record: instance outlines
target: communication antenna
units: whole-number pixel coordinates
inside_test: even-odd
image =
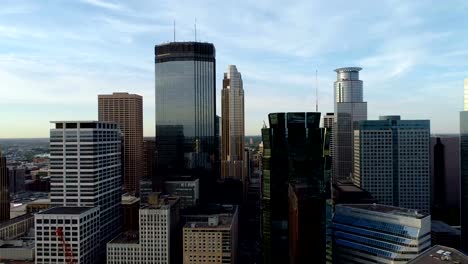
[[[176,23],[174,18],[173,25],[173,37],[175,43],[176,40]]]
[[[197,26],[196,28],[197,24],[197,21],[195,17],[195,22],[194,26],[195,32],[195,42],[197,42]]]
[[[318,79],[317,77],[318,73],[317,68],[316,71],[316,112],[318,112]]]

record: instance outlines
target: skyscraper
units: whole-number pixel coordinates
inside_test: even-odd
[[[430,214],[430,120],[401,120],[399,116],[383,116],[378,120],[359,121],[354,132],[354,182],[360,187],[370,192],[377,201],[382,204],[419,210],[425,214]]]
[[[229,65],[226,73],[224,73],[222,96],[222,131],[221,174],[221,178],[232,178],[240,180],[244,180],[244,165],[245,161],[244,154],[244,140],[245,135],[244,122],[244,94],[242,78],[235,65]]]
[[[325,203],[323,141],[323,130],[319,128],[320,120],[320,113],[273,113],[269,115],[270,128],[262,128],[262,135],[264,147],[262,189],[262,219],[263,263],[289,263],[289,253],[285,249],[289,247],[288,242],[288,218],[289,214],[288,201],[288,183],[304,184],[309,188],[313,189],[313,196],[308,195],[307,202],[315,201],[314,212],[318,218],[325,214]],[[320,225],[314,225],[314,232],[317,237],[315,245],[310,245],[318,248],[321,253],[325,254],[325,244],[320,244],[321,242],[325,243],[325,222]],[[322,260],[322,255],[316,257]]]
[[[337,76],[337,80],[334,84],[334,90],[335,102],[334,109],[335,113],[334,118],[333,140],[334,144],[333,153],[333,174],[334,180],[342,180],[347,179],[352,175],[353,169],[353,128],[356,121],[367,120],[367,103],[363,101],[363,83],[359,78],[359,72],[363,68],[356,67],[336,68]]]
[[[333,157],[334,144],[333,131],[335,117],[334,113],[326,113],[326,114],[323,118],[323,127],[327,129],[327,133],[329,134],[329,152],[330,150],[329,156],[332,157]]]
[[[98,95],[99,121],[114,122],[118,124],[123,134],[123,172],[124,170],[123,181],[125,191],[135,195],[139,195],[140,185],[140,179],[143,174],[143,101],[141,96],[135,94],[121,93],[114,93],[110,95]]]
[[[461,200],[461,246],[463,251],[468,252],[468,77],[464,81],[464,111],[460,111],[460,160],[461,178],[460,182],[461,186],[461,192],[460,196]]]
[[[201,181],[208,173],[212,172],[218,159],[218,151],[215,122],[216,116],[215,52],[215,46],[210,43],[188,42],[173,42],[165,44],[157,45],[155,49],[155,79],[156,113],[157,177],[167,177],[173,175],[194,175],[201,176]]]
[[[8,170],[6,164],[6,158],[5,158],[0,149],[0,222],[6,220],[10,219],[10,204],[9,189],[8,191],[9,185],[9,175]]]
[[[51,202],[52,206],[79,207],[99,207],[101,247],[105,248],[105,244],[120,231],[121,178],[121,134],[117,124],[113,123],[93,121],[54,121],[50,130],[50,148]]]

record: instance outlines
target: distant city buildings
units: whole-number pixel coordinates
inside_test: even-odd
[[[242,78],[235,65],[229,65],[227,72],[224,73],[223,85],[221,102],[222,116],[222,133],[221,138],[222,142],[221,163],[221,178],[232,178],[244,181],[245,173],[245,164],[244,147],[245,143],[244,112],[244,94]]]
[[[288,183],[307,184],[313,191],[314,197],[307,197],[314,203],[307,205],[314,208],[314,213],[318,218],[325,214],[325,201],[323,139],[323,130],[319,128],[320,122],[320,113],[275,113],[269,114],[270,128],[262,128],[262,134],[264,150],[263,161],[262,194],[262,219],[263,263],[288,263],[290,259],[289,253],[283,249],[289,248],[288,234],[288,220],[289,216],[288,195]],[[315,244],[310,246],[320,248],[321,255],[315,256],[319,260],[324,260],[325,252],[325,244],[321,244],[325,239],[325,225],[324,220],[321,225],[314,225]]]
[[[99,259],[100,238],[100,229],[102,226],[100,219],[99,207],[63,207],[59,206],[46,210],[35,215],[36,257],[36,264],[62,263],[93,264]]]
[[[9,174],[9,192],[12,193],[22,192],[25,191],[25,177],[26,173],[24,168],[21,168],[16,166],[12,166],[8,168]]]
[[[0,222],[5,220],[9,220],[10,218],[10,205],[9,184],[9,178],[8,169],[6,163],[6,159],[0,149]]]
[[[123,145],[122,153],[123,161],[123,182],[125,191],[137,196],[139,196],[140,188],[140,179],[143,175],[143,99],[140,95],[124,93],[114,93],[110,95],[98,95],[99,121],[114,122],[118,125],[122,133]]]
[[[234,206],[226,212],[215,214],[190,216],[186,219],[186,223],[183,229],[183,264],[189,264],[214,263],[228,263],[233,264],[238,263],[237,259],[238,249],[238,211],[237,206]]]
[[[406,263],[413,259],[426,250],[431,246],[431,223],[430,216],[422,214],[414,210],[405,209],[397,207],[373,204],[368,205],[348,204],[336,205],[333,220],[333,259],[334,263]]]
[[[353,171],[353,132],[355,121],[367,120],[367,103],[363,101],[363,83],[359,78],[359,71],[363,69],[357,67],[336,68],[337,75],[337,79],[334,83],[334,94],[335,98],[334,113],[333,144],[333,174],[334,180],[345,180],[351,178]]]
[[[430,149],[430,120],[401,120],[400,116],[383,116],[378,120],[359,121],[354,131],[354,183],[369,192],[381,204],[420,210],[424,214],[430,214]]]
[[[121,224],[121,213],[120,209],[121,197],[121,134],[117,124],[113,123],[94,121],[57,121],[52,123],[52,127],[50,131],[51,179],[51,190],[50,194],[52,206],[77,207],[98,207],[100,229],[101,249],[105,249],[105,244],[120,232]]]
[[[202,182],[213,173],[217,163],[219,150],[216,135],[216,102],[215,47],[212,43],[189,42],[173,42],[165,44],[157,45],[155,49],[155,77],[156,117],[157,169],[156,176],[165,178],[176,176],[187,175],[199,177]],[[202,189],[210,186],[201,183]]]
[[[180,219],[179,212],[179,199],[175,197],[160,196],[160,193],[153,193],[149,195],[148,204],[143,206],[139,211],[139,232],[133,232],[131,231],[120,234],[107,244],[107,264],[126,264],[130,263],[135,264],[139,263],[146,264],[158,263],[163,264],[168,264],[176,262],[172,259],[177,258],[177,254],[182,254],[176,251],[178,234],[177,233],[178,224]]]
[[[461,189],[460,198],[461,206],[460,210],[461,214],[461,249],[466,252],[468,252],[468,77],[464,81],[464,111],[460,111],[460,163],[461,177],[460,181]]]

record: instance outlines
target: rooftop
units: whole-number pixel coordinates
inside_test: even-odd
[[[468,256],[457,250],[449,247],[442,246],[436,245],[426,251],[416,258],[408,262],[408,264],[453,264],[468,264]]]
[[[37,214],[46,215],[58,214],[73,215],[78,215],[90,210],[94,209],[94,207],[54,207],[44,211]]]
[[[416,210],[412,209],[408,209],[399,207],[385,205],[377,204],[340,204],[342,205],[337,205],[337,207],[346,207],[356,209],[371,211],[388,214],[407,217],[418,219],[422,219],[428,215],[421,214]]]
[[[229,214],[218,214],[220,215],[215,215],[207,217],[205,221],[191,221],[186,223],[184,227],[185,228],[189,228],[193,229],[200,228],[206,229],[207,228],[219,229],[224,228],[230,228],[232,223],[233,217],[233,215]],[[210,218],[216,218],[217,216],[217,223],[215,220],[215,224],[210,224],[208,220]]]
[[[134,196],[126,194],[122,195],[122,198],[121,203],[124,204],[132,204],[136,203],[140,201],[140,198],[138,198]]]
[[[435,220],[432,220],[431,223],[431,231],[433,232],[444,233],[448,233],[459,236],[461,233],[461,231],[451,226],[444,222]]]
[[[0,229],[1,229],[7,226],[23,221],[29,218],[34,218],[34,215],[32,214],[24,214],[26,215],[22,215],[0,223]]]
[[[138,231],[126,231],[128,232],[121,233],[116,237],[109,242],[111,244],[138,244],[139,242],[139,236]]]
[[[357,72],[363,69],[360,67],[341,67],[343,68],[338,68],[333,71],[338,72]]]

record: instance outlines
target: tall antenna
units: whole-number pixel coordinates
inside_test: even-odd
[[[195,32],[195,43],[197,40],[197,30],[196,25],[197,27],[197,21],[195,17],[195,22],[194,26]]]
[[[173,37],[175,43],[176,40],[176,23],[174,18],[173,25]]]
[[[318,80],[317,76],[318,72],[316,68],[316,112],[318,112]]]

